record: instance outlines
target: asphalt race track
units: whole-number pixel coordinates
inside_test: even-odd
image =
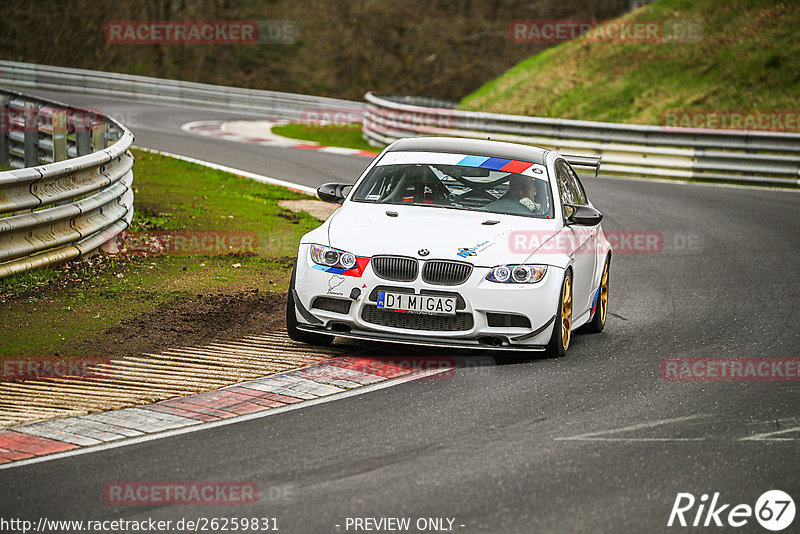
[[[593,202],[605,215],[605,230],[660,231],[664,237],[663,251],[650,254],[616,254],[612,266],[610,316],[604,334],[576,336],[566,359],[501,360],[495,365],[471,365],[471,358],[459,358],[459,368],[448,378],[417,380],[365,394],[217,428],[3,470],[0,513],[3,517],[63,519],[172,519],[206,517],[275,517],[281,532],[355,532],[344,527],[350,517],[451,518],[456,532],[659,532],[687,530],[666,525],[677,493],[720,494],[719,503],[754,505],[763,492],[776,488],[800,498],[800,384],[796,382],[675,382],[661,379],[658,368],[663,358],[752,357],[787,358],[800,356],[800,194],[759,189],[712,187],[602,178],[583,180]],[[126,102],[118,99],[29,91],[117,115],[136,133],[136,145],[186,155],[306,185],[353,180],[368,163],[368,158],[241,144],[182,133],[179,125],[192,120],[259,118],[253,115]],[[244,481],[256,483],[265,497],[256,505],[236,507],[110,506],[103,501],[103,487],[111,481]],[[268,488],[290,488],[281,498],[269,499]],[[753,517],[741,531],[764,532]]]

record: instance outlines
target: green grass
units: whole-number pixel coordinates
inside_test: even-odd
[[[313,126],[293,123],[291,124],[272,126],[272,133],[294,139],[314,142],[321,145],[356,149],[371,152],[376,154],[384,147],[375,147],[369,144],[363,137],[360,124],[353,124],[345,126],[334,125],[326,126]]]
[[[723,2],[708,0],[661,0],[618,19],[625,22],[654,20],[691,19],[703,22],[703,36],[698,42],[688,43],[673,42],[629,43],[590,42],[584,39],[562,44],[525,60],[462,100],[461,109],[534,116],[644,124],[661,124],[667,110],[796,110],[800,91],[800,40],[796,37],[800,23],[800,7],[797,3],[760,0],[734,0]]]
[[[158,305],[169,300],[216,292],[236,292],[254,289],[261,291],[285,290],[286,278],[286,262],[259,256],[230,257],[226,256],[162,256],[137,258],[100,269],[94,268],[92,274],[75,276],[68,274],[60,278],[58,286],[41,284],[35,292],[4,304],[4,320],[0,328],[0,357],[41,356],[56,353],[69,356],[76,355],[81,342],[101,335],[106,330],[141,313],[152,311]]]
[[[208,254],[204,255],[146,254],[107,256],[19,274],[0,280],[0,304],[3,308],[3,320],[0,324],[0,356],[76,355],[80,343],[139,314],[151,311],[162,302],[202,294],[235,293],[257,289],[261,292],[286,291],[290,266],[301,235],[319,225],[319,221],[304,213],[283,217],[287,213],[276,204],[281,199],[308,198],[283,188],[259,183],[198,165],[150,153],[135,150],[134,182],[135,196],[135,216],[130,230],[134,235],[170,230],[190,232],[253,232],[259,237],[256,252]]]
[[[300,235],[319,224],[314,218],[302,213],[298,224],[291,224],[277,215],[285,210],[277,205],[278,200],[309,198],[281,187],[263,184],[228,173],[143,151],[135,151],[134,185],[136,216],[131,229],[135,231],[157,229],[175,230],[244,231],[256,232],[265,248],[262,252],[270,256],[293,254]]]

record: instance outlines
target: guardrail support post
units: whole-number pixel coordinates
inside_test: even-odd
[[[91,126],[92,134],[92,143],[93,151],[96,152],[107,148],[107,141],[105,133],[105,124],[101,121],[94,121]]]
[[[38,109],[36,104],[29,102],[25,104],[24,115],[24,167],[31,167],[39,165],[38,142],[39,131],[38,120]]]
[[[11,118],[9,114],[9,98],[5,96],[0,96],[0,167],[10,167],[9,138],[9,134],[11,130]]]
[[[84,111],[78,114],[73,113],[70,118],[75,134],[77,155],[78,157],[92,153],[91,138],[91,120]]]
[[[53,162],[67,160],[67,110],[54,110],[52,114],[53,142]]]

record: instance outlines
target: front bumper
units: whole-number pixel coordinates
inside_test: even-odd
[[[544,278],[536,284],[499,284],[485,280],[489,267],[475,267],[466,283],[455,286],[445,286],[426,283],[419,276],[414,282],[398,282],[381,279],[374,272],[369,264],[363,269],[349,275],[321,270],[311,261],[307,245],[301,245],[297,265],[295,288],[296,314],[299,328],[306,331],[359,339],[443,347],[541,351],[550,339],[555,319],[564,271],[557,267],[550,266]],[[425,316],[407,317],[391,317],[395,312],[377,311],[374,296],[378,288],[407,291],[455,294],[460,295],[458,320],[429,318]],[[521,316],[527,319],[527,326],[490,326],[490,314]],[[337,311],[319,308],[320,299],[335,299],[342,307]]]

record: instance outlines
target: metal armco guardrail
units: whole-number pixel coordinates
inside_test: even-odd
[[[128,227],[133,215],[132,169],[133,159],[129,149],[133,142],[133,134],[120,123],[95,112],[75,108],[44,99],[29,97],[12,91],[0,90],[0,166],[15,169],[0,172],[0,277],[42,266],[80,257],[96,250]]]
[[[5,61],[0,61],[0,82],[20,87],[61,90],[79,90],[83,92],[108,96],[122,96],[132,100],[203,106],[230,110],[258,112],[280,119],[299,119],[307,112],[319,109],[349,110],[359,115],[364,110],[364,103],[338,99],[262,90],[256,90],[123,74]]]
[[[399,138],[422,135],[449,135],[529,144],[577,155],[602,156],[601,174],[661,177],[677,179],[769,184],[787,186],[800,186],[800,134],[755,131],[697,130],[507,115],[428,107],[426,101],[415,102],[407,97],[381,97],[368,93],[364,96],[367,102],[362,129],[366,140],[376,144],[388,144]]]

